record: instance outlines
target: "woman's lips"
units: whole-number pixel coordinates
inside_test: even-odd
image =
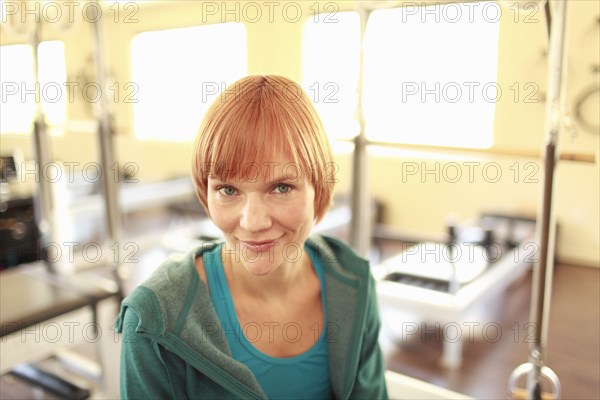
[[[278,244],[278,240],[269,240],[265,241],[241,241],[244,246],[245,247],[251,250],[256,252],[260,252],[267,251]]]

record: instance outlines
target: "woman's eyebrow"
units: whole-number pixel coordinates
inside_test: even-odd
[[[211,178],[208,182],[209,185],[221,185],[225,184],[229,185],[233,185],[236,183],[235,179],[224,179],[224,180],[217,178]]]
[[[272,184],[277,183],[283,183],[300,184],[304,182],[304,179],[301,177],[295,177],[297,176],[292,177],[284,175],[281,176],[269,181],[268,183]]]
[[[295,176],[290,176],[290,174],[283,174],[285,175],[267,177],[269,179],[256,179],[256,177],[251,177],[247,179],[242,176],[239,176],[235,178],[232,177],[228,179],[222,179],[215,176],[209,179],[209,184],[225,184],[234,185],[245,182],[258,183],[264,184],[266,186],[270,186],[276,184],[282,183],[293,184],[303,184],[304,180],[302,176],[298,177],[294,175]]]
[[[287,176],[283,175],[281,176],[275,177],[269,181],[272,182],[279,182],[290,181],[299,180],[297,179],[293,179]]]

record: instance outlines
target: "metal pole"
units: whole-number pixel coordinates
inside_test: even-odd
[[[108,96],[103,95],[101,98],[98,117],[98,135],[102,176],[103,198],[106,215],[108,243],[111,247],[116,245],[120,249],[120,241],[122,237],[122,213],[119,200],[119,183],[121,179],[120,168],[115,161],[112,137],[114,131],[113,120],[108,101]],[[94,46],[94,60],[96,80],[103,93],[107,93],[106,74],[104,54],[103,35],[101,18],[95,18],[93,24]],[[108,261],[118,289],[117,295],[120,302],[124,297],[123,284],[119,272],[120,258],[121,252],[119,251],[119,259]],[[96,346],[96,352],[104,375],[106,372],[106,363],[100,347]],[[109,385],[106,379],[100,379],[101,391],[106,392]],[[97,0],[98,5],[97,10],[101,7]],[[114,174],[108,172],[112,170]]]
[[[541,398],[541,382],[547,338],[549,312],[554,261],[555,243],[555,215],[553,207],[554,177],[558,136],[561,126],[564,97],[563,92],[564,76],[564,47],[567,0],[554,1],[554,14],[550,28],[548,78],[548,99],[546,107],[546,136],[543,198],[539,218],[540,257],[534,274],[533,287],[533,296],[531,308],[531,318],[535,323],[536,330],[533,342],[530,347],[530,362],[534,367],[528,378],[527,390],[529,398]]]
[[[365,126],[362,104],[364,67],[364,36],[368,19],[371,11],[365,7],[361,1],[358,6],[358,11],[360,19],[360,51],[359,72],[357,90],[357,98],[356,117],[359,123],[359,133],[354,140],[353,165],[352,198],[351,242],[353,246],[360,255],[366,258],[369,256],[372,234],[371,205],[371,198],[368,183],[368,162],[367,158]]]
[[[566,6],[567,0],[559,0],[554,2],[554,14],[548,22],[550,32],[548,58],[548,92],[546,108],[546,134],[543,189],[541,205],[538,215],[537,235],[540,247],[539,261],[534,268],[532,284],[532,298],[530,314],[530,319],[535,325],[534,339],[529,348],[529,362],[518,367],[511,376],[509,385],[514,385],[518,374],[527,374],[527,384],[526,391],[528,399],[542,399],[542,381],[545,377],[553,386],[555,399],[560,397],[560,383],[557,376],[549,368],[544,366],[544,361],[547,338],[549,312],[554,262],[555,242],[555,214],[553,206],[554,178],[555,167],[557,160],[557,142],[562,120],[562,111],[564,107],[564,74]],[[549,6],[545,6],[548,15]]]
[[[104,194],[103,198],[106,212],[108,232],[108,237],[111,244],[117,243],[121,239],[122,219],[122,215],[119,200],[119,193],[120,171],[115,161],[112,137],[113,133],[113,119],[109,108],[108,97],[103,95],[100,100],[100,105],[98,119],[98,136],[99,142],[103,189]],[[96,79],[98,84],[105,94],[107,89],[104,59],[103,33],[100,18],[95,18],[93,23],[94,43],[94,62],[96,70]],[[110,173],[111,169],[115,173]]]
[[[119,250],[121,246],[120,241],[122,238],[122,212],[119,200],[119,184],[121,179],[120,168],[115,161],[112,137],[114,130],[113,120],[108,103],[108,96],[101,96],[98,120],[98,136],[100,151],[104,208],[106,213],[108,243],[111,247],[116,245]],[[94,45],[94,61],[97,83],[102,89],[103,93],[107,93],[106,77],[104,59],[103,33],[100,18],[95,18],[93,23]],[[112,272],[118,287],[118,297],[122,300],[124,296],[123,284],[118,270],[121,263],[121,252],[117,251],[120,259],[112,261]],[[111,169],[115,174],[108,173]]]
[[[52,160],[50,145],[48,138],[45,117],[40,99],[39,70],[39,62],[38,51],[40,40],[41,22],[36,18],[35,28],[31,36],[30,42],[33,49],[33,68],[35,87],[35,114],[33,124],[33,149],[35,157],[37,178],[37,192],[34,198],[34,205],[37,225],[40,235],[39,247],[42,251],[41,257],[45,262],[49,271],[56,272],[54,264],[50,262],[51,257],[45,253],[47,249],[46,245],[56,238],[53,232],[55,228],[54,221],[55,204],[54,203],[52,183],[46,179],[43,173],[45,168]]]

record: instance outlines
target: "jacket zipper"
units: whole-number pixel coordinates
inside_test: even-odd
[[[176,354],[181,358],[189,361],[191,365],[197,369],[218,384],[240,397],[246,399],[252,399],[263,400],[266,398],[250,388],[245,384],[210,361],[200,356],[194,352],[190,352],[188,347],[182,346],[177,342],[178,338],[173,339],[168,337],[153,337],[153,339],[170,351]]]

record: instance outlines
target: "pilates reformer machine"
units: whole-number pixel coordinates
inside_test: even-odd
[[[449,225],[446,242],[424,242],[403,244],[401,253],[372,268],[377,282],[378,298],[382,307],[400,310],[406,314],[402,319],[403,341],[418,333],[418,328],[427,322],[434,322],[442,328],[443,348],[441,364],[447,368],[460,367],[463,342],[475,340],[474,330],[482,330],[484,335],[493,335],[494,324],[481,318],[484,311],[501,294],[529,270],[539,248],[534,238],[535,220],[531,218],[489,213],[483,213],[476,224]]]

